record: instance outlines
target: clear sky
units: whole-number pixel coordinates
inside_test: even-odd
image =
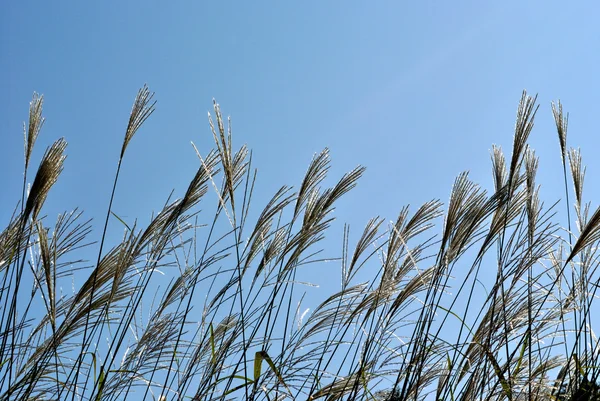
[[[62,178],[50,196],[48,207],[59,205],[56,211],[81,205],[93,217],[103,216],[121,141],[135,92],[146,82],[156,94],[157,110],[129,147],[115,209],[133,219],[158,209],[171,189],[182,191],[198,165],[191,143],[192,139],[205,154],[212,146],[206,118],[215,97],[226,115],[232,115],[235,142],[251,146],[259,172],[258,195],[270,196],[279,185],[298,183],[313,153],[330,146],[333,160],[332,178],[360,163],[369,169],[358,187],[338,205],[338,216],[359,230],[374,214],[393,219],[403,204],[419,204],[434,197],[446,201],[455,175],[470,169],[472,178],[491,188],[489,153],[492,143],[501,144],[509,152],[517,103],[523,89],[539,94],[541,108],[531,142],[541,157],[540,174],[544,194],[556,200],[563,188],[552,194],[553,177],[561,168],[549,101],[560,98],[570,115],[570,144],[583,147],[584,163],[588,164],[587,199],[592,197],[600,165],[594,159],[598,125],[596,118],[600,100],[599,61],[600,7],[591,2],[459,2],[335,1],[294,4],[290,2],[174,2],[167,6],[152,2],[5,2],[0,13],[0,133],[0,168],[2,172],[1,221],[5,224],[7,208],[15,203],[20,192],[22,157],[22,126],[33,90],[44,94],[46,121],[32,160],[38,160],[46,146],[62,135],[69,141],[68,158]]]
[[[402,206],[439,198],[446,203],[455,176],[465,169],[486,188],[492,187],[489,151],[495,142],[509,154],[517,105],[523,89],[539,94],[540,109],[531,142],[541,158],[539,176],[543,198],[548,205],[563,195],[559,147],[550,108],[551,100],[561,99],[570,116],[569,145],[581,147],[588,173],[584,198],[598,205],[600,176],[598,109],[600,105],[600,7],[596,2],[534,1],[462,1],[411,2],[391,1],[243,1],[233,2],[183,1],[164,3],[148,1],[94,2],[39,2],[3,0],[0,9],[0,223],[4,225],[20,195],[23,158],[22,130],[33,91],[44,93],[46,121],[31,162],[36,166],[46,146],[62,135],[68,140],[68,157],[62,177],[50,193],[46,213],[52,215],[79,205],[99,223],[104,215],[126,124],[135,93],[145,82],[156,94],[157,110],[128,147],[114,210],[124,218],[146,217],[161,207],[172,188],[181,194],[198,165],[190,140],[205,154],[213,145],[206,117],[214,96],[233,121],[234,142],[252,147],[259,172],[256,205],[262,206],[281,184],[298,184],[313,154],[325,147],[331,148],[332,162],[331,181],[360,163],[368,170],[356,189],[339,202],[336,214],[340,223],[332,228],[330,257],[340,254],[341,222],[349,222],[356,236],[371,216],[394,219]]]

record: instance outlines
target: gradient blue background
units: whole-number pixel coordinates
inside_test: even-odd
[[[246,142],[254,151],[254,161],[259,170],[255,199],[256,213],[281,184],[298,185],[314,152],[330,146],[333,163],[330,182],[360,163],[369,168],[356,189],[337,204],[338,223],[331,230],[325,256],[340,256],[342,222],[350,223],[356,238],[369,218],[379,215],[392,221],[403,204],[417,205],[436,197],[446,202],[455,176],[466,169],[485,188],[492,189],[490,151],[492,143],[500,144],[509,155],[517,105],[523,89],[539,94],[540,112],[530,141],[541,158],[539,180],[547,206],[564,195],[558,142],[549,103],[560,98],[570,115],[569,144],[581,147],[588,170],[584,200],[599,199],[600,165],[598,154],[600,7],[596,2],[522,1],[407,2],[393,1],[223,2],[187,1],[163,3],[148,1],[98,2],[4,2],[0,7],[0,224],[5,225],[21,193],[23,155],[22,130],[33,90],[45,94],[45,123],[31,162],[35,167],[45,148],[61,135],[70,143],[64,173],[49,197],[45,212],[50,216],[80,205],[96,222],[93,240],[98,238],[131,105],[139,87],[146,83],[156,92],[157,110],[128,147],[114,208],[123,219],[146,218],[161,207],[172,188],[181,195],[199,163],[189,141],[194,141],[204,155],[213,147],[206,116],[215,97],[226,115],[232,115],[235,148]],[[339,281],[337,264],[322,275]],[[564,203],[558,207],[564,227]]]
[[[28,106],[33,90],[44,94],[46,121],[32,160],[38,160],[46,146],[62,135],[69,143],[65,172],[49,199],[47,213],[81,205],[91,217],[103,216],[128,115],[137,89],[146,83],[156,92],[157,110],[129,147],[115,207],[117,212],[132,219],[158,209],[171,189],[182,191],[198,165],[190,140],[205,154],[212,146],[206,116],[214,96],[226,115],[232,115],[235,142],[252,147],[259,172],[258,193],[266,199],[279,185],[298,183],[313,153],[330,146],[333,160],[332,178],[360,163],[369,167],[358,188],[338,205],[338,215],[358,229],[374,214],[393,219],[403,203],[417,204],[435,197],[446,201],[455,175],[470,169],[472,178],[491,189],[489,151],[493,142],[501,145],[509,154],[517,103],[523,89],[539,94],[540,111],[531,142],[541,158],[540,175],[546,200],[556,200],[564,189],[556,185],[561,168],[549,101],[560,98],[570,113],[570,144],[581,147],[588,170],[586,199],[594,198],[599,167],[596,161],[599,93],[599,8],[592,2],[573,5],[562,2],[342,2],[202,2],[176,2],[168,6],[153,2],[4,2],[0,13],[0,117],[2,189],[0,219],[4,224],[20,193],[22,162],[22,122],[27,119]]]

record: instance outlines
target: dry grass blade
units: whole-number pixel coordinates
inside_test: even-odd
[[[528,149],[525,156],[525,164],[526,186],[528,197],[527,205],[526,207],[528,219],[528,237],[531,245],[532,244],[536,227],[537,218],[539,210],[539,205],[538,190],[535,186],[535,179],[538,167],[538,159],[533,151]]]
[[[496,238],[510,226],[513,222],[521,213],[526,205],[528,199],[528,195],[526,191],[520,190],[510,195],[509,192],[511,185],[508,183],[493,196],[502,199],[502,204],[509,206],[504,208],[500,207],[496,208],[495,213],[493,214],[491,223],[489,227],[488,234],[481,249],[480,256],[484,253]],[[525,176],[520,176],[513,185],[519,188],[526,180]],[[510,202],[507,202],[509,197],[511,195]]]
[[[84,213],[76,208],[70,212],[60,214],[57,219],[52,236],[53,251],[57,259],[79,249],[87,247],[92,244],[86,242],[88,235],[92,232],[91,219],[81,222],[79,222]]]
[[[102,258],[100,262],[89,275],[76,294],[71,298],[63,302],[63,307],[68,308],[64,324],[65,328],[70,330],[79,326],[78,318],[83,317],[98,308],[104,307],[109,302],[113,302],[122,299],[126,296],[132,294],[133,289],[122,286],[122,281],[126,270],[133,268],[133,262],[139,251],[138,242],[139,237],[132,233],[121,243],[112,249]],[[91,299],[92,292],[92,288],[96,288],[93,299]],[[68,317],[73,321],[70,323]],[[77,324],[71,323],[77,321]],[[102,298],[103,302],[99,301]],[[115,286],[115,279],[117,282]]]
[[[39,167],[27,198],[24,214],[26,220],[31,214],[35,220],[45,200],[50,189],[57,180],[63,168],[63,164],[66,157],[64,154],[67,144],[65,140],[61,138],[54,143],[45,153]]]
[[[565,264],[569,263],[578,253],[582,251],[585,247],[594,243],[600,239],[600,208],[599,206],[589,219],[586,224],[583,228],[569,256],[565,259]]]
[[[334,203],[342,196],[353,188],[365,170],[364,167],[359,166],[348,173],[344,174],[335,186],[327,189],[320,194],[317,188],[312,190],[307,201],[301,229],[287,243],[283,254],[291,254],[280,274],[285,274],[291,271],[298,263],[299,259],[303,252],[323,238],[323,233],[335,218],[326,218],[334,209]]]
[[[367,384],[373,375],[370,371],[372,364],[368,364],[367,366],[361,366],[358,370],[345,377],[342,377],[337,379],[331,383],[324,386],[317,391],[309,395],[308,400],[310,401],[325,397],[327,401],[339,400],[354,390],[355,385],[360,383],[360,387]]]
[[[160,213],[165,215],[164,220],[160,218],[156,219],[156,224],[151,224],[146,231],[143,238],[150,238],[155,229],[157,233],[166,233],[172,230],[174,226],[184,213],[199,202],[202,197],[207,193],[207,181],[211,179],[214,174],[215,168],[218,162],[218,155],[212,151],[202,163],[190,183],[183,198],[175,203],[168,213]],[[160,229],[157,228],[160,223]]]
[[[308,227],[315,228],[315,224],[321,221],[325,216],[331,212],[334,204],[339,198],[352,189],[365,171],[364,167],[359,166],[350,172],[345,174],[344,175],[333,188],[327,190],[320,196],[315,196],[314,201],[309,199],[304,219],[304,225]],[[314,190],[312,192],[316,194]]]
[[[249,153],[248,148],[244,145],[235,154],[232,159],[227,165],[230,170],[230,175],[228,179],[226,177],[225,184],[221,191],[220,198],[223,207],[235,192],[245,177],[249,163],[247,157]],[[232,203],[232,207],[235,207],[235,198]],[[225,169],[225,163],[224,165],[224,171]]]
[[[259,276],[264,270],[267,265],[273,260],[281,254],[285,247],[288,235],[289,235],[287,228],[279,228],[274,234],[272,239],[265,248],[260,262],[256,269],[255,274],[253,280],[255,283]]]
[[[534,125],[534,119],[538,108],[535,104],[538,96],[532,97],[527,95],[526,91],[524,91],[521,100],[519,104],[515,126],[515,131],[513,145],[513,150],[509,172],[509,180],[514,180],[519,171],[519,167],[526,147],[527,141]]]
[[[506,185],[507,181],[507,175],[505,157],[500,146],[493,145],[491,159],[492,157],[492,170],[494,182],[495,190],[498,191]]]
[[[393,302],[390,307],[388,314],[390,318],[397,314],[397,313],[409,299],[416,299],[416,296],[423,291],[429,288],[435,276],[435,267],[430,267],[412,277],[406,284],[404,284],[398,292]]]
[[[366,289],[366,284],[360,284],[345,288],[341,291],[330,296],[318,306],[305,323],[302,328],[304,332],[297,344],[302,344],[307,341],[310,337],[318,333],[329,329],[331,324],[336,322],[337,317],[337,324],[345,324],[348,320],[346,316],[356,310],[356,306],[363,297],[363,293]],[[341,310],[338,305],[342,305],[353,306]]]
[[[563,113],[563,108],[560,100],[557,102],[552,102],[552,111],[554,118],[558,135],[561,153],[561,158],[564,166],[566,163],[567,147],[567,138],[568,118],[568,114],[565,116]]]
[[[294,216],[297,216],[301,209],[307,201],[309,196],[317,186],[326,176],[329,169],[330,162],[329,151],[326,147],[322,152],[314,156],[308,168],[300,188],[297,201],[294,212]]]
[[[467,198],[476,190],[476,186],[468,178],[468,173],[463,172],[456,178],[451,192],[449,204],[444,223],[443,235],[441,242],[440,249],[444,249],[446,245],[450,240],[461,215],[461,213],[464,209],[464,204]]]
[[[192,269],[187,269],[179,276],[175,280],[167,291],[163,300],[160,304],[157,310],[156,315],[162,315],[166,308],[178,299],[182,299],[187,291],[189,283],[188,282],[192,274]]]
[[[284,186],[280,188],[267,205],[260,215],[248,241],[247,256],[244,265],[243,274],[257,254],[261,247],[265,248],[265,242],[268,237],[272,227],[273,219],[288,205],[292,202],[295,197],[293,194],[289,194],[290,188]]]
[[[25,251],[28,245],[28,241],[27,237],[22,235],[22,219],[14,218],[0,234],[0,272],[1,272],[8,268],[17,257],[18,255],[22,255]],[[26,231],[28,231],[26,226]]]
[[[343,287],[345,288],[353,278],[358,261],[361,255],[366,251],[369,246],[371,246],[377,235],[377,231],[385,219],[373,218],[366,225],[362,235],[356,245],[351,261],[347,270],[342,272],[343,276]]]
[[[208,114],[209,124],[213,134],[213,138],[217,147],[221,160],[225,177],[225,186],[222,190],[227,192],[233,209],[235,210],[235,201],[234,197],[235,185],[235,178],[236,174],[234,162],[232,155],[231,138],[231,121],[228,119],[229,127],[226,135],[222,114],[219,105],[213,98],[213,103],[215,115],[218,127],[218,134],[215,128],[213,120],[210,114]],[[235,220],[235,213],[233,213],[233,217]]]
[[[539,164],[539,159],[535,155],[535,151],[528,149],[525,156],[525,167],[526,187],[530,195],[535,191],[535,180]]]
[[[569,162],[574,186],[574,190],[576,199],[576,207],[580,212],[582,203],[582,196],[584,180],[585,176],[586,168],[582,166],[582,159],[580,149],[571,148],[568,154]]]
[[[129,143],[137,131],[149,116],[154,112],[154,108],[156,101],[152,102],[152,99],[155,93],[151,93],[145,84],[138,92],[133,105],[131,112],[122,147],[120,158],[122,159]]]
[[[140,255],[141,250],[139,246],[139,241],[141,234],[135,235],[135,226],[128,232],[128,236],[123,240],[116,263],[113,269],[113,274],[109,300],[111,302],[122,288],[123,281],[129,269],[134,265],[135,261]]]
[[[27,170],[33,148],[40,131],[45,119],[42,117],[43,101],[43,95],[39,95],[34,92],[32,101],[30,102],[29,115],[29,120],[27,128],[25,128],[25,124],[23,124],[24,133],[25,157],[25,170]]]
[[[431,221],[443,215],[441,208],[443,204],[438,200],[433,200],[423,204],[415,213],[411,219],[406,224],[402,233],[402,240],[406,242],[412,239],[412,238],[433,227],[433,223]]]
[[[444,264],[446,264],[458,256],[472,240],[477,230],[486,218],[495,211],[504,203],[505,198],[502,191],[498,192],[488,199],[485,192],[479,186],[468,180],[467,173],[462,173],[456,180],[452,190],[450,201],[444,227],[444,233],[442,239],[442,249],[447,245],[447,249],[443,254],[445,259]]]
[[[55,290],[56,268],[56,260],[52,258],[48,241],[48,234],[42,223],[38,221],[37,224],[37,229],[40,249],[40,253],[47,291],[49,312],[48,312],[53,328],[55,328],[56,320]]]

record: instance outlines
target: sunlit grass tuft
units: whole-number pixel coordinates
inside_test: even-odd
[[[59,215],[51,225],[41,211],[63,169],[67,141],[59,139],[44,154],[32,181],[29,174],[32,151],[43,124],[43,97],[34,94],[25,128],[25,170],[20,202],[0,236],[0,400],[203,400],[254,399],[269,400],[599,400],[599,344],[593,329],[594,301],[598,287],[598,244],[600,240],[600,210],[583,201],[584,168],[580,151],[567,148],[567,117],[560,102],[553,106],[565,187],[567,227],[563,229],[558,202],[546,207],[536,180],[539,168],[538,158],[527,143],[537,112],[536,98],[523,93],[517,112],[512,153],[507,158],[500,147],[491,148],[493,192],[489,193],[463,173],[457,175],[446,206],[436,199],[416,208],[402,207],[395,221],[373,217],[352,245],[349,226],[344,229],[341,257],[332,261],[340,267],[339,287],[329,294],[305,281],[305,267],[326,261],[319,253],[338,201],[357,185],[365,169],[359,166],[327,186],[330,161],[328,149],[315,155],[298,187],[282,186],[267,203],[251,210],[257,173],[252,164],[252,153],[244,146],[235,149],[230,121],[225,121],[217,102],[207,124],[215,141],[215,151],[196,150],[199,166],[179,199],[169,199],[145,227],[119,217],[112,209],[122,162],[132,138],[154,111],[153,95],[145,85],[136,96],[125,132],[99,243],[90,241],[92,225],[78,209]],[[108,228],[123,229],[120,242],[106,250]],[[572,230],[569,194],[573,194],[576,229]]]

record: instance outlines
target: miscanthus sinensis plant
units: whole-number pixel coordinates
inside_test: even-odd
[[[364,170],[360,166],[325,186],[330,163],[327,149],[313,157],[302,181],[295,187],[282,186],[254,218],[250,212],[256,174],[248,148],[233,146],[229,122],[224,120],[217,104],[208,119],[216,150],[203,154],[196,149],[199,165],[185,192],[169,200],[143,227],[120,218],[111,210],[122,161],[133,136],[154,110],[153,94],[144,86],[136,97],[125,133],[105,220],[98,227],[102,240],[91,242],[92,223],[78,210],[64,212],[51,224],[43,212],[44,203],[62,172],[67,141],[59,139],[45,152],[35,172],[30,159],[43,123],[42,97],[34,94],[25,128],[24,184],[15,211],[0,235],[0,400],[319,400],[598,400],[598,342],[593,332],[592,311],[598,285],[598,243],[600,239],[600,209],[593,210],[582,198],[584,175],[580,151],[567,148],[567,119],[559,102],[552,108],[559,138],[566,202],[547,207],[540,199],[536,176],[539,160],[527,144],[537,110],[534,99],[524,93],[518,107],[512,152],[507,158],[499,147],[492,148],[493,189],[490,194],[461,173],[455,180],[446,206],[435,199],[416,208],[403,207],[392,223],[374,217],[354,240],[345,227],[340,257],[332,261],[340,266],[340,286],[309,312],[301,305],[308,285],[300,280],[302,269],[323,259],[318,252],[338,200],[356,185]],[[109,224],[122,227],[124,236],[111,247],[106,235]],[[560,226],[556,218],[559,204],[567,216],[567,227]],[[80,254],[94,255],[84,263]]]

